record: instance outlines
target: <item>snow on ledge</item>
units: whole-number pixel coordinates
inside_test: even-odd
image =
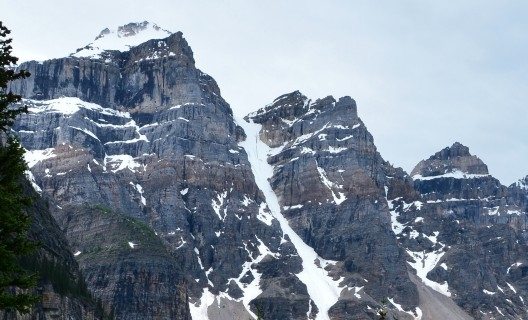
[[[415,175],[411,178],[414,180],[430,180],[442,178],[466,179],[481,178],[491,176],[488,174],[471,174],[465,173],[459,170],[458,170],[451,172],[440,175],[423,177],[422,175],[418,174]]]
[[[41,113],[45,112],[50,113],[59,113],[69,115],[76,113],[81,109],[85,109],[95,111],[105,115],[127,118],[132,118],[128,112],[123,112],[108,108],[105,108],[97,104],[84,101],[76,97],[62,97],[60,98],[44,101],[40,101],[28,99],[24,99],[24,102],[30,105],[28,109],[29,114],[36,113]]]

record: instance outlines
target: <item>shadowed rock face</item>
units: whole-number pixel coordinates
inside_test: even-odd
[[[32,294],[41,296],[41,300],[34,305],[29,315],[16,314],[0,311],[0,318],[8,320],[15,319],[19,320],[28,319],[51,319],[55,318],[64,319],[71,317],[90,320],[105,319],[101,310],[97,310],[96,301],[90,298],[90,293],[84,289],[86,286],[82,277],[79,266],[73,255],[71,246],[50,212],[48,200],[38,197],[28,181],[23,181],[25,195],[33,199],[32,204],[26,209],[32,220],[28,232],[29,238],[40,243],[36,250],[30,255],[23,257],[22,265],[26,270],[39,273],[37,285]]]

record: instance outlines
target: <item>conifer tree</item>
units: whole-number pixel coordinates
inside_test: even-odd
[[[11,55],[11,39],[6,38],[10,32],[0,20],[0,310],[13,311],[15,310],[26,314],[38,299],[26,291],[36,285],[36,275],[31,275],[20,266],[20,257],[31,253],[36,247],[36,243],[27,238],[27,233],[29,229],[31,218],[25,210],[30,203],[30,198],[24,195],[23,187],[21,183],[27,166],[23,158],[24,150],[16,138],[12,136],[10,129],[16,116],[27,111],[27,107],[13,105],[21,101],[21,97],[7,90],[9,82],[28,77],[29,73],[25,71],[19,71],[15,72],[14,67],[18,59]]]

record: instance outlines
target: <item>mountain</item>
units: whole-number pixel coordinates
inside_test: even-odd
[[[527,188],[522,183],[506,187],[489,175],[486,165],[459,142],[419,163],[410,175],[386,161],[378,152],[372,136],[358,114],[356,103],[351,97],[310,99],[297,91],[283,95],[242,119],[234,116],[214,79],[196,67],[191,48],[181,33],[170,33],[146,21],[103,31],[93,42],[67,57],[39,62],[29,61],[19,67],[32,73],[32,77],[13,84],[11,89],[24,97],[30,113],[19,118],[14,126],[26,153],[35,188],[50,202],[49,209],[68,241],[90,291],[102,304],[104,311],[120,319],[246,319],[260,315],[265,319],[375,319],[383,297],[388,297],[387,312],[399,319],[491,319],[524,317],[526,291],[525,273]]]
[[[222,98],[214,79],[195,68],[192,52],[180,32],[161,40],[148,41],[123,52],[105,50],[106,57],[87,59],[73,56],[42,62],[30,62],[20,67],[31,70],[34,77],[12,89],[29,98],[30,114],[19,119],[14,128],[28,151],[27,158],[37,184],[44,194],[54,199],[53,213],[73,247],[88,284],[96,296],[102,300],[106,310],[123,319],[178,318],[202,317],[215,297],[223,306],[209,312],[231,316],[231,311],[244,319],[256,311],[255,298],[264,290],[258,304],[282,305],[272,313],[279,318],[308,313],[310,300],[305,287],[294,275],[302,268],[295,249],[270,214],[261,191],[256,187],[246,153],[238,144],[244,137],[243,130],[236,124],[229,106]]]

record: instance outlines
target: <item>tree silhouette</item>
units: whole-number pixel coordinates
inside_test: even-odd
[[[12,311],[16,310],[23,313],[29,312],[32,305],[38,301],[38,297],[33,296],[26,290],[35,286],[37,276],[29,273],[20,266],[20,257],[31,253],[36,247],[36,243],[27,238],[31,217],[25,210],[31,202],[30,198],[24,194],[22,183],[24,174],[27,167],[23,157],[24,151],[17,139],[9,132],[16,116],[27,111],[27,107],[14,105],[21,101],[21,97],[7,90],[9,82],[28,77],[29,73],[25,71],[15,72],[14,66],[19,59],[11,55],[12,48],[10,44],[13,40],[5,38],[10,32],[0,20],[0,310]]]

